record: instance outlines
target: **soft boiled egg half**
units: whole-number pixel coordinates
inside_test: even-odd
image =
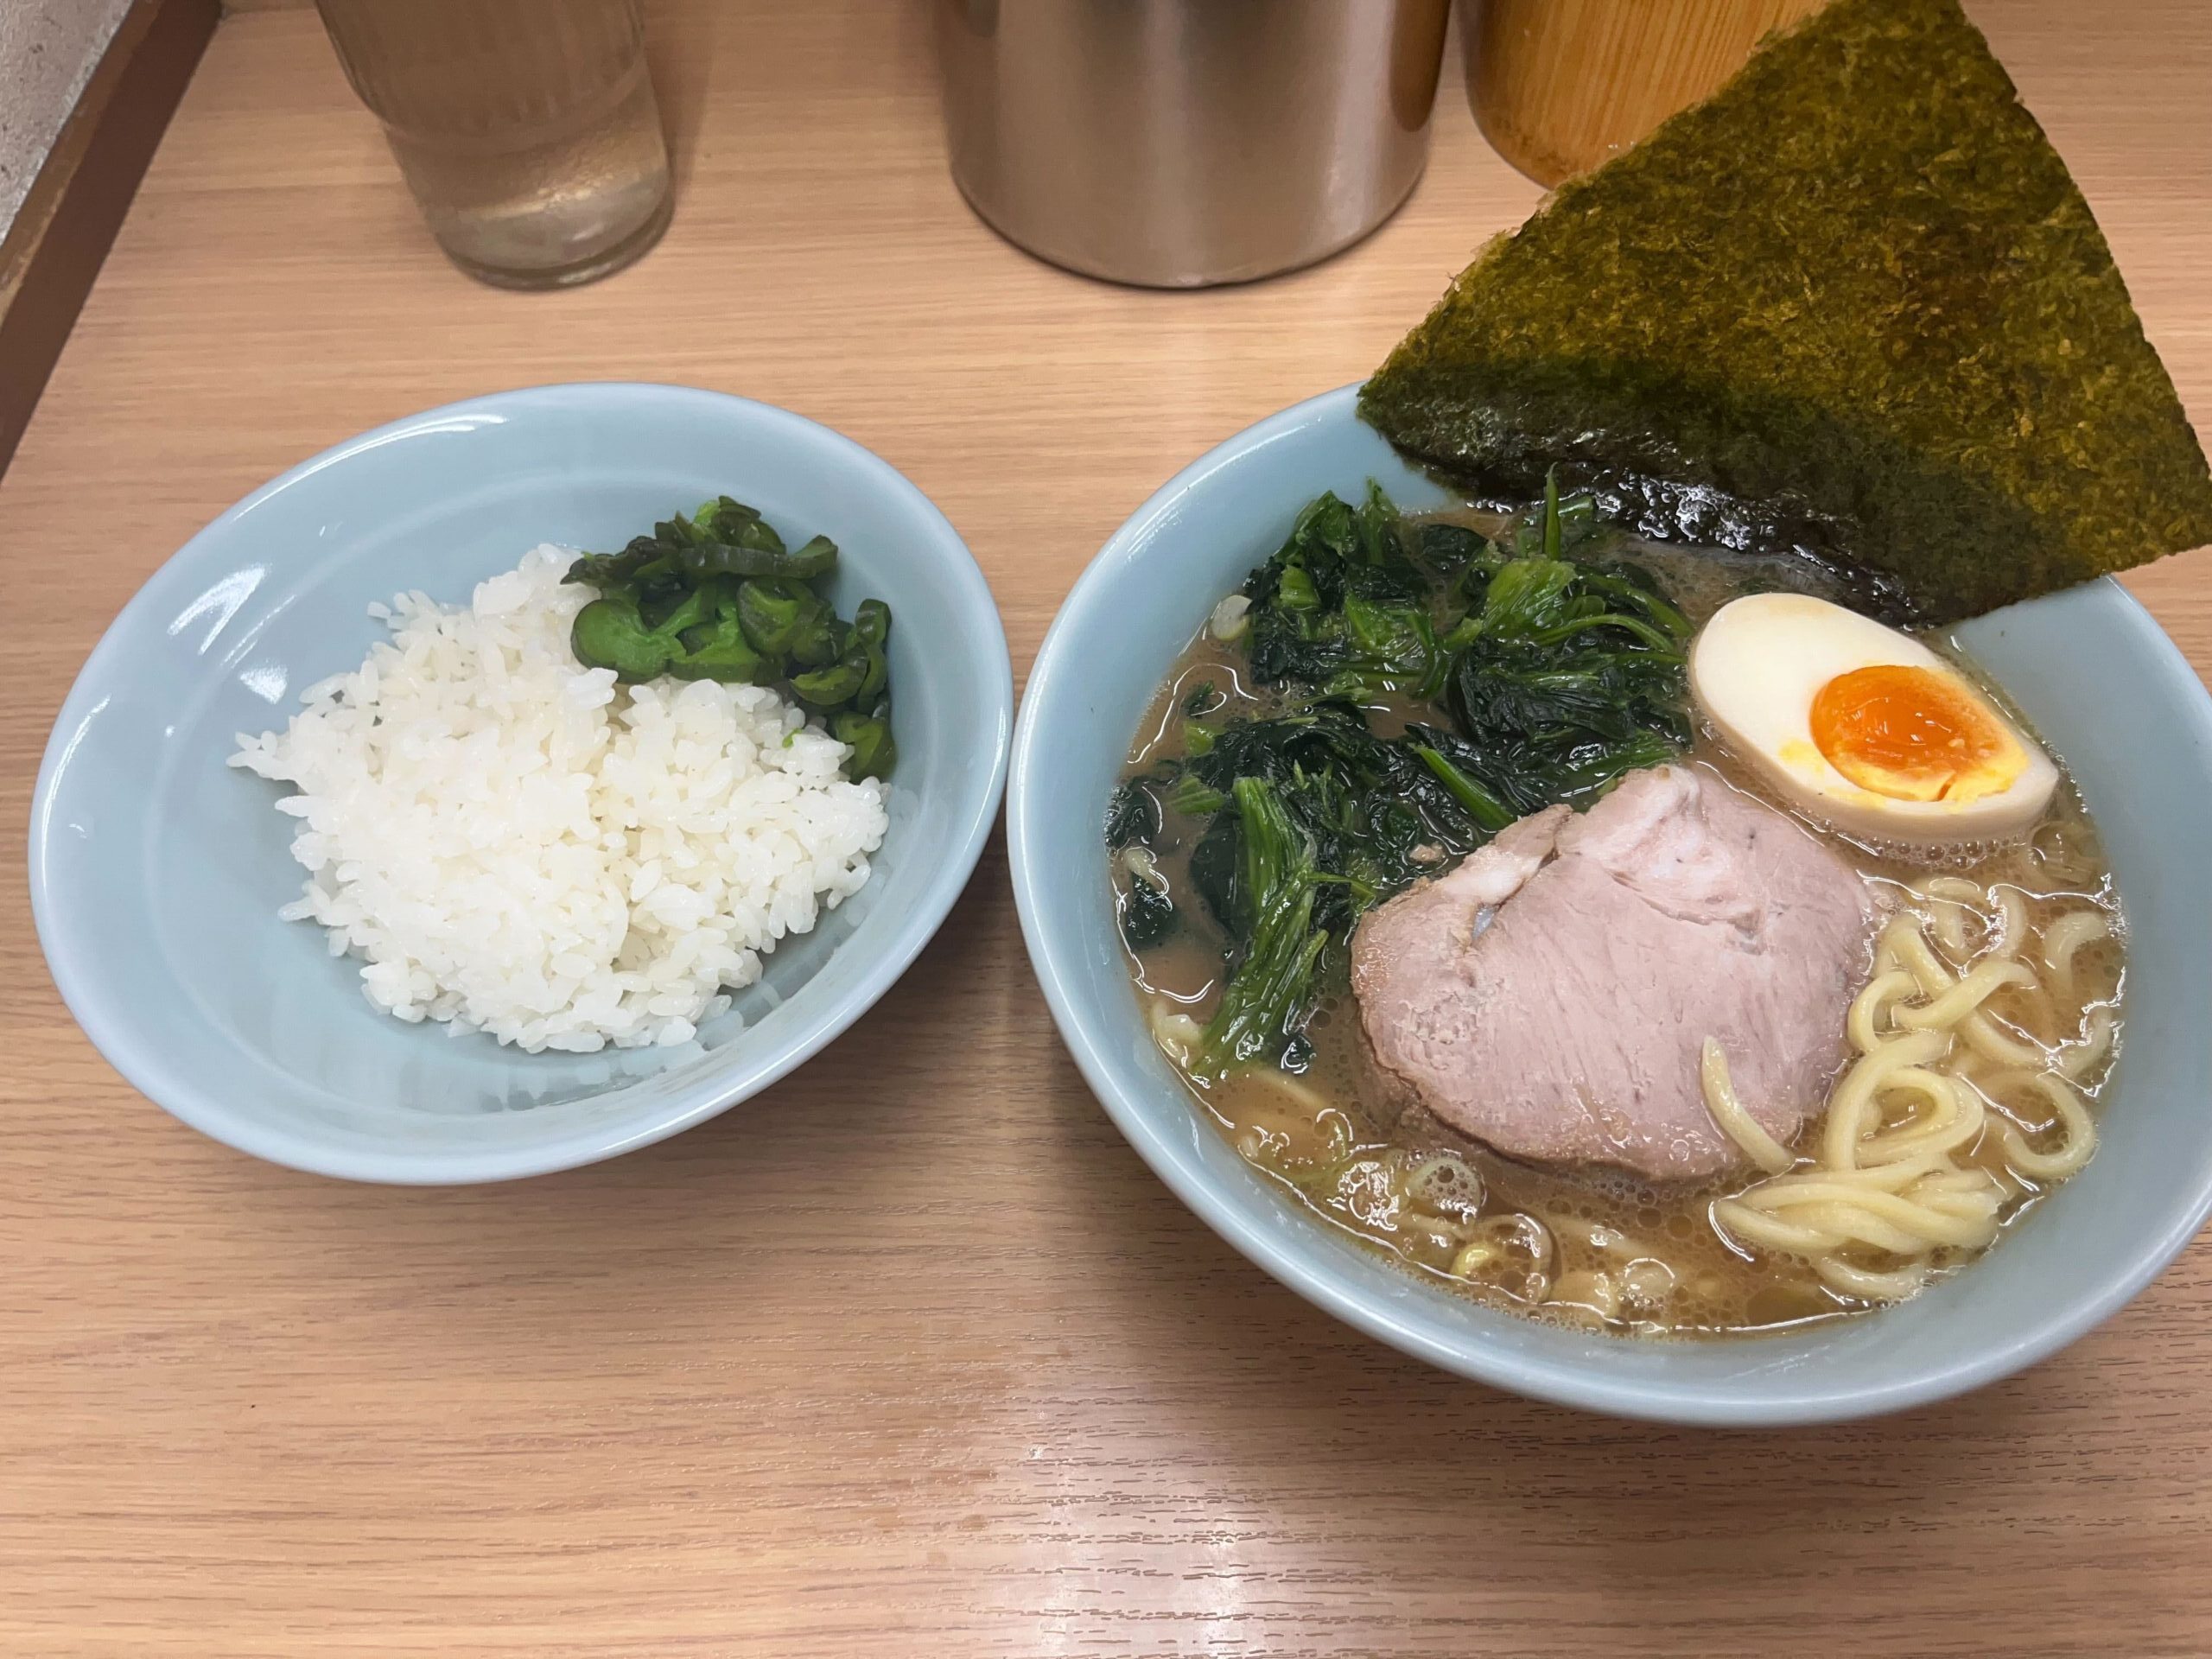
[[[1791,804],[1837,830],[1869,838],[1922,842],[2003,837],[2024,830],[2043,814],[2058,777],[2052,761],[1951,664],[1908,635],[1826,601],[1793,594],[1762,594],[1738,598],[1718,610],[1694,641],[1688,666],[1694,699],[1728,745]]]

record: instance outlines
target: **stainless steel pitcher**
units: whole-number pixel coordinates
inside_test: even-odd
[[[1317,261],[1370,233],[1404,200],[1423,168],[1450,0],[938,0],[952,175],[978,214],[1010,239],[1052,263],[1114,281],[1167,288],[1253,280]]]

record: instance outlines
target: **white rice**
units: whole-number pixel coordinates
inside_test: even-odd
[[[888,824],[880,782],[847,782],[837,769],[849,751],[768,688],[666,680],[619,689],[612,671],[581,668],[568,643],[572,619],[592,594],[561,581],[575,554],[547,544],[476,588],[469,607],[442,607],[418,592],[370,610],[392,631],[358,670],[311,686],[286,731],[241,736],[229,763],[300,787],[276,805],[302,821],[291,851],[309,873],[302,895],[278,913],[327,927],[334,955],[353,951],[370,1001],[404,1021],[440,1020],[536,1052],[683,1044],[761,973],[761,955],[862,887]]]

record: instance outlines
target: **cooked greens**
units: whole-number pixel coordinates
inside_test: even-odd
[[[1164,882],[1154,873],[1134,874],[1122,903],[1121,913],[1122,931],[1130,949],[1141,952],[1156,948],[1174,932],[1179,917]]]
[[[1243,898],[1242,958],[1227,983],[1194,1063],[1202,1071],[1217,1073],[1236,1065],[1269,1061],[1305,1042],[1300,1029],[1311,1008],[1316,971],[1332,935],[1314,922],[1315,902],[1325,880],[1313,841],[1286,809],[1274,785],[1261,777],[1244,777],[1235,783],[1235,819],[1240,825],[1237,887]]]
[[[2212,541],[2212,477],[2167,373],[2147,340],[2087,202],[1986,44],[1954,0],[1839,0],[1771,39],[1723,89],[1595,171],[1565,184],[1520,230],[1491,241],[1363,388],[1361,412],[1389,440],[1487,496],[1532,494],[1551,467],[1649,537],[1808,555],[1861,578],[1862,599],[1890,612],[1948,621]]]
[[[582,554],[570,568],[565,581],[594,588],[599,594],[575,618],[570,643],[580,663],[613,670],[622,683],[636,683],[660,677],[781,686],[852,751],[844,767],[853,779],[887,776],[897,759],[890,723],[887,649],[892,616],[881,601],[863,600],[848,623],[816,585],[835,572],[836,544],[819,534],[792,551],[758,511],[726,495],[658,524],[617,554]]]
[[[1553,802],[1587,800],[1627,770],[1662,761],[1688,742],[1683,655],[1690,627],[1648,572],[1605,556],[1606,537],[1587,500],[1548,493],[1542,506],[1496,542],[1458,524],[1407,525],[1377,486],[1357,508],[1325,493],[1301,512],[1283,547],[1246,581],[1249,626],[1240,639],[1255,682],[1281,690],[1284,710],[1263,719],[1206,720],[1216,702],[1185,697],[1181,756],[1122,785],[1109,810],[1107,839],[1116,849],[1154,847],[1174,823],[1190,825],[1190,884],[1228,941],[1230,976],[1192,1069],[1215,1075],[1253,1063],[1305,1064],[1304,1027],[1331,962],[1365,910],[1477,846],[1518,817]],[[1149,883],[1134,875],[1122,907],[1125,938],[1145,950]]]
[[[1429,613],[1427,583],[1405,552],[1395,510],[1372,482],[1366,500],[1356,509],[1329,492],[1306,506],[1277,555],[1252,573],[1243,591],[1250,604],[1247,644],[1255,676],[1263,685],[1297,682],[1336,696],[1356,697],[1395,692],[1426,700],[1440,690],[1445,661]]]

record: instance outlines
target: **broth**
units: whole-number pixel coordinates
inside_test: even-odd
[[[1215,1082],[1183,1072],[1195,1100],[1237,1151],[1313,1213],[1414,1270],[1484,1302],[1576,1325],[1649,1335],[1703,1335],[1768,1330],[1848,1315],[1873,1304],[1832,1287],[1805,1259],[1744,1247],[1714,1223],[1713,1204],[1764,1179],[1752,1170],[1698,1184],[1662,1184],[1594,1166],[1547,1168],[1513,1160],[1436,1128],[1386,1132],[1362,1102],[1358,1019],[1338,961],[1306,1029],[1312,1059],[1300,1074],[1260,1065]],[[1861,844],[1820,829],[1820,837],[1904,907],[1930,909],[1916,888],[1937,874],[1967,877],[2017,906],[2018,944],[2037,942],[2055,917],[2093,908],[2112,922],[2111,934],[2076,951],[2061,986],[2002,989],[1983,1005],[2003,1032],[2049,1047],[2095,1038],[2071,1083],[2094,1107],[2110,1073],[2124,974],[2115,893],[2094,832],[2069,778],[2063,777],[2050,807],[2024,838],[1931,855]],[[1203,1022],[1219,995],[1227,941],[1190,887],[1189,855],[1204,823],[1166,808],[1153,860],[1184,920],[1172,938],[1128,962],[1159,1031],[1179,1015]],[[1282,698],[1253,684],[1240,650],[1201,631],[1170,672],[1137,734],[1125,776],[1183,756],[1188,710],[1205,705],[1210,721],[1279,713]],[[1656,573],[1694,624],[1743,592],[1782,588],[1830,597],[1834,587],[1801,562],[1636,543],[1613,545]],[[2053,1111],[1993,1072],[1974,1083],[1998,1109],[1958,1161],[1988,1169],[2004,1184],[1999,1231],[2032,1210],[2046,1185],[2007,1171],[1997,1138],[2005,1115],[2032,1138]],[[1702,728],[1685,759],[1782,810],[1790,811]],[[1969,965],[1988,942],[1976,919],[1951,911],[1936,947],[1955,970]],[[1433,709],[1389,698],[1369,709],[1376,732],[1387,736]],[[1471,511],[1435,516],[1492,533],[1499,518]],[[1941,1275],[1980,1252],[1938,1251],[1930,1265]],[[1951,641],[1931,640],[2000,702]],[[1795,1149],[1808,1153],[1819,1142],[1822,1117],[1815,1113]],[[1117,888],[1135,877],[1117,868]]]

